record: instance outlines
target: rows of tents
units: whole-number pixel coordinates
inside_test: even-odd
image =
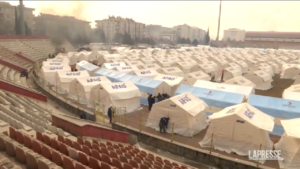
[[[127,113],[132,112],[140,107],[140,103],[147,105],[147,98],[149,94],[167,93],[173,97],[165,101],[157,103],[154,105],[147,122],[147,126],[158,130],[158,122],[164,112],[168,112],[167,116],[174,115],[171,122],[175,124],[174,132],[186,136],[192,136],[198,133],[207,127],[207,116],[211,121],[205,137],[199,144],[204,147],[210,146],[213,132],[214,148],[228,152],[234,152],[240,155],[245,155],[246,151],[252,149],[248,145],[262,144],[266,147],[272,147],[273,145],[269,138],[268,132],[275,135],[283,136],[280,142],[276,144],[277,148],[283,147],[291,153],[298,153],[294,150],[287,146],[294,142],[293,138],[298,138],[296,118],[299,118],[299,112],[300,102],[296,100],[291,100],[255,95],[255,91],[253,85],[245,86],[211,82],[203,80],[196,80],[193,85],[186,85],[182,83],[184,77],[158,74],[152,77],[144,77],[105,68],[101,68],[86,61],[77,62],[76,67],[78,71],[72,72],[67,59],[50,59],[43,63],[42,70],[42,76],[48,83],[54,85],[53,89],[62,94],[68,94],[69,97],[92,108],[96,102],[107,105],[107,107],[112,104],[116,107],[126,107]],[[290,158],[289,163],[295,164],[295,156],[283,158]],[[116,67],[122,63],[110,63],[110,66]],[[252,134],[237,135],[244,132]],[[237,134],[230,132],[234,129]],[[236,143],[232,141],[235,140],[242,144]],[[286,136],[293,136],[287,139]],[[146,72],[141,72],[141,74],[146,74]],[[249,118],[249,114],[254,117]],[[218,137],[218,133],[223,137]],[[228,136],[228,141],[224,140]],[[289,119],[291,120],[280,120],[282,119]],[[244,125],[248,123],[252,125]],[[252,148],[257,149],[257,146]]]

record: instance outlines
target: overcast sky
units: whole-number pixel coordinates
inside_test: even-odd
[[[25,6],[35,8],[36,10],[34,14],[44,13],[74,16],[77,18],[92,21],[104,19],[111,15],[131,18],[138,22],[141,22],[147,24],[157,24],[169,27],[186,23],[186,24],[204,29],[205,31],[209,27],[211,37],[216,37],[218,20],[219,6],[219,1],[191,1],[187,2],[181,1],[112,1],[96,1],[82,2],[78,1],[74,2],[68,1],[24,1]],[[220,33],[221,37],[224,29],[233,28],[237,28],[244,29],[248,31],[279,31],[294,32],[299,31],[300,25],[299,17],[300,15],[300,1],[249,1],[245,2],[227,1],[222,1],[222,11]],[[7,1],[14,5],[18,4],[18,1]]]

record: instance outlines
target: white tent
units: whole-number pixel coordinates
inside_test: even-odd
[[[105,105],[106,109],[111,105],[118,108],[125,108],[123,109],[127,111],[121,112],[117,112],[121,114],[132,112],[139,108],[140,106],[140,100],[141,94],[138,88],[130,81],[125,81],[127,82],[108,83],[100,84],[92,88],[90,94],[90,101],[94,101]]]
[[[41,72],[42,74],[43,79],[46,84],[55,85],[56,85],[56,72],[60,71],[63,72],[67,72],[71,71],[71,70],[70,66],[66,65],[62,65],[64,66],[42,66]]]
[[[177,89],[180,85],[182,82],[184,78],[182,77],[172,76],[163,74],[159,74],[155,77],[154,78],[154,79],[163,81],[167,83],[171,88],[171,95],[174,95]]]
[[[254,73],[244,75],[244,77],[251,81],[256,85],[255,88],[255,89],[262,90],[267,90],[271,88],[272,88],[271,82],[273,81],[272,76],[270,74],[263,72],[265,71],[259,70],[257,71],[252,72]]]
[[[258,150],[260,146],[264,149],[269,150],[273,150],[273,143],[269,137],[269,131],[273,131],[274,125],[274,118],[264,113],[252,106],[247,103],[243,103],[237,105],[231,106],[224,109],[217,113],[215,113],[208,117],[209,125],[208,129],[204,138],[200,143],[200,147],[212,147],[212,146],[216,149],[229,153],[234,152],[239,155],[243,156],[247,156],[250,151],[254,150]]]
[[[223,78],[224,81],[237,77],[242,75],[242,73],[241,69],[239,69],[236,67],[228,67],[224,69],[224,73]],[[218,77],[219,82],[221,79],[221,73]],[[221,72],[223,71],[219,71],[217,72]]]
[[[135,71],[139,69],[135,66],[133,65],[131,66],[117,66],[115,67],[117,71],[126,73],[127,74],[134,74]]]
[[[281,138],[274,146],[276,150],[280,150],[281,152],[281,157],[285,160],[279,161],[278,160],[280,168],[293,169],[299,169],[300,167],[300,128],[299,130],[300,122],[300,118],[296,118],[298,119],[282,120],[281,119],[281,123],[285,131],[284,135]]]
[[[173,66],[173,63],[170,61],[166,59],[161,59],[163,60],[158,60],[158,64],[162,67],[169,67]]]
[[[125,66],[127,65],[123,62],[118,62],[114,63],[104,63],[103,66],[104,68],[109,69],[113,69],[118,66]]]
[[[286,64],[282,65],[281,75],[280,73],[282,79],[292,79],[296,77],[298,74],[299,76],[300,71],[299,66],[300,68],[300,65],[296,64]]]
[[[107,77],[103,76],[98,76],[96,77],[80,77],[73,80],[69,83],[69,97],[73,99],[78,101],[78,98],[81,104],[85,104],[89,103],[89,100],[91,88],[99,84],[106,83],[111,83],[111,82]],[[94,104],[92,103],[91,103],[92,105]]]
[[[185,73],[190,73],[191,69],[194,67],[195,67],[197,66],[190,63],[181,61],[178,62],[176,62],[178,67],[179,68]]]
[[[242,73],[247,73],[249,68],[246,62],[245,62],[241,60],[237,60],[236,62],[241,68]]]
[[[157,71],[154,69],[141,69],[139,70],[134,70],[135,74],[138,76],[142,77],[153,78],[158,75]]]
[[[145,67],[144,66],[144,62],[143,64],[141,61],[126,61],[127,65],[131,66],[135,66],[140,69],[141,68]]]
[[[157,71],[161,69],[161,68],[158,64],[154,63],[155,64],[145,64],[144,67],[146,69],[155,69]]]
[[[78,60],[77,56],[78,58],[77,53],[73,53],[70,57],[69,55],[69,61],[70,59],[69,65],[76,65],[77,62],[78,64]]]
[[[56,79],[56,86],[58,88],[53,90],[57,90],[58,93],[63,94],[68,93],[69,91],[69,83],[73,80],[80,77],[90,77],[88,71],[84,70],[85,71],[69,72],[63,72],[61,71],[57,72]]]
[[[202,71],[195,71],[197,72],[193,72],[186,74],[184,79],[182,83],[184,84],[191,85],[192,85],[198,80],[210,81],[211,79],[211,77]]]
[[[204,63],[205,64],[200,64],[197,66],[192,68],[191,72],[202,70],[204,72],[208,74],[216,74],[217,69],[211,65],[206,64]]]
[[[165,68],[160,68],[162,69],[158,70],[158,74],[159,73],[175,76],[184,77],[184,74],[182,70],[181,70],[177,67],[163,67]]]
[[[191,137],[197,134],[207,127],[207,123],[206,121],[207,117],[206,114],[207,104],[202,100],[188,92],[170,98],[168,99],[154,104],[148,117],[146,125],[147,126],[159,131],[159,124],[160,118],[164,117],[168,117],[170,118],[167,130],[167,132],[172,132],[172,123],[174,123],[174,133],[185,136]]]
[[[144,64],[151,64],[156,63],[156,60],[152,58],[148,58],[150,57],[146,58],[141,58],[141,59]]]
[[[298,85],[293,85],[283,91],[282,98],[286,99],[295,100],[299,100],[300,102],[300,84],[296,84]]]
[[[225,84],[238,85],[245,86],[249,86],[254,88],[255,86],[255,84],[251,81],[242,76],[239,76],[234,78],[224,81],[226,82],[222,82]]]

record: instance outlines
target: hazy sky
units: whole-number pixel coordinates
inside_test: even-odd
[[[206,30],[209,26],[211,37],[216,37],[217,31],[219,5],[219,1],[150,1],[94,1],[82,2],[78,1],[74,2],[70,1],[24,1],[25,6],[35,8],[36,10],[34,14],[44,13],[75,16],[77,18],[87,20],[92,22],[95,20],[100,20],[108,17],[108,15],[127,17],[146,24],[157,24],[169,27],[185,23],[192,26],[196,26]],[[220,32],[221,37],[224,29],[233,28],[237,28],[244,29],[248,31],[281,31],[294,32],[299,31],[300,25],[299,18],[300,14],[299,5],[300,7],[300,2],[292,1],[239,1],[222,1],[222,12]],[[18,4],[18,1],[7,1],[14,5]]]

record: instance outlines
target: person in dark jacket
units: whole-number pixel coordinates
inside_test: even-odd
[[[150,112],[153,104],[152,94],[151,93],[148,97],[148,108]]]
[[[169,120],[171,118],[167,117],[162,117],[160,120],[159,124],[160,132],[161,133],[166,133],[166,130],[168,126]]]
[[[110,123],[112,123],[112,112],[113,114],[112,110],[113,112],[112,107],[111,105],[108,110],[108,113],[107,113],[110,120]]]
[[[159,102],[163,100],[163,97],[159,92],[157,96],[157,101]]]
[[[51,54],[50,55],[49,53],[48,58],[51,58]]]

